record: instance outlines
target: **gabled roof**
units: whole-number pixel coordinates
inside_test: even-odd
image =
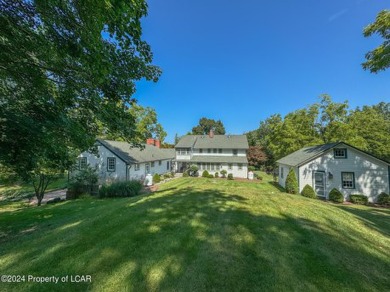
[[[114,141],[97,139],[98,143],[104,146],[116,155],[127,164],[141,163],[153,161],[173,159],[175,156],[175,149],[161,149],[155,146],[144,144],[145,149],[136,148],[132,148],[130,144],[126,142]]]
[[[205,149],[210,148],[231,149],[248,149],[249,147],[246,135],[215,135],[211,138],[207,135],[186,135],[180,139],[175,148],[186,148]]]
[[[313,159],[323,153],[334,147],[340,143],[330,143],[326,144],[306,147],[305,147],[290,154],[278,160],[277,163],[283,164],[296,167],[306,161]]]
[[[313,146],[305,147],[286,156],[280,159],[276,162],[280,164],[283,164],[295,167],[302,165],[320,156],[329,150],[338,146],[348,146],[358,151],[385,163],[389,165],[389,162],[385,161],[355,147],[344,142],[334,142],[336,143],[331,143]]]

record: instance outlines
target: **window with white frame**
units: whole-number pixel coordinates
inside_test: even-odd
[[[219,154],[223,153],[222,152],[222,149],[218,149]]]
[[[199,153],[202,154],[203,153],[203,149],[199,149]]]
[[[159,164],[160,167],[162,165],[162,161],[160,159]]]
[[[167,170],[171,169],[170,168],[170,163],[171,162],[167,161]]]
[[[140,165],[138,163],[134,165],[134,167],[135,171],[139,171],[140,167]]]
[[[107,160],[107,171],[110,172],[115,172],[116,168],[116,158],[114,157],[108,157]]]
[[[242,164],[240,164],[242,163],[238,164],[238,169],[241,170],[242,170]]]
[[[343,172],[341,173],[342,179],[342,188],[345,189],[354,189],[355,187],[355,185],[354,172]]]
[[[150,164],[148,163],[145,164],[145,169],[146,173],[149,173],[150,171]]]
[[[232,170],[233,166],[233,164],[229,163],[228,166],[228,170]]]
[[[281,165],[279,168],[280,168],[280,172],[281,178],[284,178],[284,169]]]
[[[211,153],[211,149],[209,147],[208,152],[209,153]]]
[[[345,148],[335,148],[334,151],[334,158],[347,158],[347,149]]]
[[[153,168],[155,166],[155,162],[153,160],[151,163],[151,167]]]
[[[87,157],[80,157],[79,160],[79,169],[85,169],[87,166]]]
[[[238,154],[238,150],[237,149],[233,149],[232,152],[234,156],[237,156]]]

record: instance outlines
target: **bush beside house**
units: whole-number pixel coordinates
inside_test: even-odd
[[[299,193],[298,184],[297,178],[294,170],[291,168],[287,176],[285,186],[287,193],[293,194],[297,194]]]
[[[350,202],[355,203],[353,204],[357,204],[366,205],[368,202],[368,197],[361,194],[352,194],[354,195],[350,195]]]
[[[390,206],[390,195],[383,192],[378,196],[377,201],[377,203],[384,206]]]
[[[132,197],[140,194],[141,191],[143,187],[142,183],[139,181],[133,180],[131,181],[125,181],[115,182],[111,184],[107,185],[102,185],[102,186],[99,191],[99,197],[101,198],[118,197]]]
[[[310,198],[315,198],[317,197],[316,193],[313,188],[310,185],[306,184],[301,193],[302,196]]]
[[[329,196],[329,200],[333,202],[339,203],[343,203],[344,202],[344,198],[340,191],[334,188],[330,191]]]

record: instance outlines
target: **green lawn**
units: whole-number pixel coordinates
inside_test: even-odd
[[[44,276],[92,275],[92,283],[74,283],[42,284],[29,282],[12,284],[0,283],[0,291],[83,291],[87,290],[102,291],[228,291],[303,291],[347,291],[388,291],[390,280],[390,210],[370,207],[338,205],[282,193],[269,182],[243,182],[218,179],[182,178],[163,184],[158,192],[129,199],[82,200],[0,213],[0,269],[2,274]]]
[[[27,206],[26,201],[28,198],[35,197],[35,194],[33,186],[31,183],[19,183],[11,185],[5,185],[0,182],[0,216],[2,212],[12,210],[16,210]],[[46,192],[66,188],[68,183],[67,174],[51,182],[48,186]]]

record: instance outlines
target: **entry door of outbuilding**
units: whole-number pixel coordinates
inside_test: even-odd
[[[314,173],[314,188],[318,196],[323,197],[325,197],[325,172],[318,172],[320,171]]]

